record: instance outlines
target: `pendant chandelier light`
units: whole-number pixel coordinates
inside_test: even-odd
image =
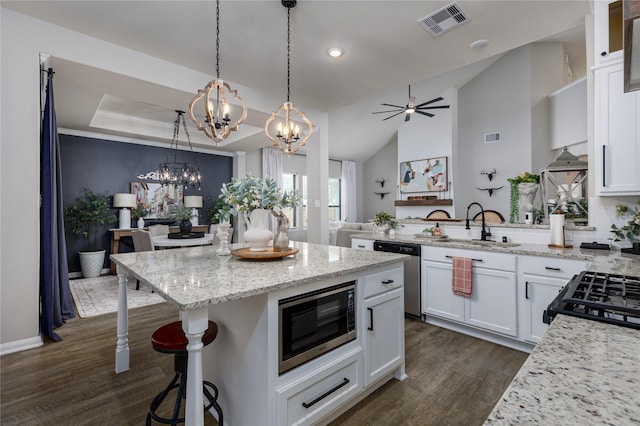
[[[294,106],[290,101],[290,41],[291,37],[290,24],[290,15],[291,9],[297,4],[296,0],[281,0],[282,5],[287,8],[287,101],[275,111],[271,115],[265,124],[265,133],[275,146],[289,156],[297,151],[304,146],[312,134],[312,123],[301,110]],[[302,139],[299,125],[294,122],[302,122],[306,125],[307,129],[302,131]]]
[[[172,185],[176,186],[180,185],[189,186],[193,188],[197,186],[200,191],[201,180],[201,176],[192,147],[185,120],[183,115],[184,111],[175,110],[178,115],[174,123],[173,135],[166,162],[160,164],[157,172],[159,181],[163,186],[168,185]],[[182,124],[186,134],[192,158],[192,163],[183,163],[177,162],[180,123]]]
[[[233,90],[230,86],[228,82],[220,79],[220,71],[219,67],[220,57],[220,11],[219,9],[220,1],[216,0],[216,79],[208,83],[202,90],[198,90],[197,94],[191,101],[189,105],[189,115],[192,121],[196,124],[198,129],[204,132],[208,137],[212,139],[218,144],[228,137],[232,131],[237,131],[239,125],[243,123],[247,115],[247,108],[242,98],[238,95],[237,90]],[[205,116],[205,123],[200,122],[196,117],[194,110],[201,100]],[[230,98],[234,98],[242,109],[242,114],[237,114],[236,108],[232,109],[229,103]],[[234,123],[231,115],[241,115]]]

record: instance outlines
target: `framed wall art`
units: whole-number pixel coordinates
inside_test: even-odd
[[[174,186],[170,185],[163,186],[159,183],[139,182],[131,182],[131,193],[136,194],[137,205],[141,205],[149,211],[148,215],[144,218],[165,218],[169,216],[170,212],[176,208],[181,206],[183,201],[183,185]]]
[[[400,163],[400,184],[401,192],[405,193],[420,192],[442,192],[448,190],[448,168],[447,157],[439,157],[430,159],[418,160]]]

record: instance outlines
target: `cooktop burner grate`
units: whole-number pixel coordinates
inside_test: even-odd
[[[590,271],[584,271],[573,277],[549,306],[544,315],[544,321],[549,324],[557,313],[561,313],[640,329],[640,277],[624,275],[602,273]]]

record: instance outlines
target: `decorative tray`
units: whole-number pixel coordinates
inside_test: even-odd
[[[203,238],[204,236],[204,232],[192,232],[192,233],[184,235],[180,233],[170,233],[166,236],[170,239],[186,239]]]
[[[415,237],[429,239],[447,239],[448,237],[449,236],[443,235],[437,236],[425,234],[426,233],[421,233],[419,234],[414,234]]]
[[[266,260],[279,259],[283,258],[287,256],[293,255],[298,253],[300,249],[294,248],[290,248],[285,251],[274,251],[272,247],[268,247],[266,251],[251,251],[250,248],[244,248],[232,250],[231,254],[235,256],[243,259],[258,260]]]

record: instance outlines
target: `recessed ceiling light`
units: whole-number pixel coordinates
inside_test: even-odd
[[[475,50],[478,49],[482,48],[488,45],[489,43],[489,41],[485,39],[480,39],[475,41],[470,44],[470,48]]]
[[[341,48],[335,47],[327,50],[327,54],[331,57],[333,58],[337,58],[341,57],[344,53],[344,50]]]

